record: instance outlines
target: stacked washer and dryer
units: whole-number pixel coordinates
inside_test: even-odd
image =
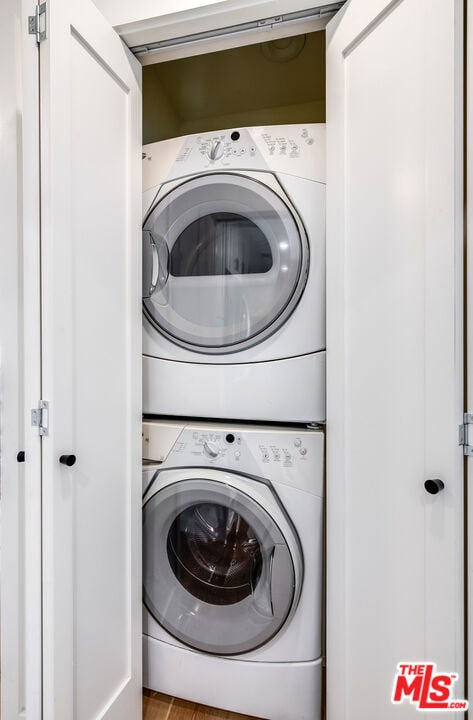
[[[321,714],[322,656],[322,561],[325,393],[325,125],[306,124],[229,130],[178,138],[145,146],[143,154],[143,408],[145,415],[143,426],[143,517],[144,685],[168,694],[270,720],[316,720]]]

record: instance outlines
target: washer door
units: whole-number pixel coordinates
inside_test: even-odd
[[[261,341],[280,327],[292,312],[304,288],[308,270],[308,244],[302,224],[279,194],[263,183],[246,176],[219,173],[197,177],[180,184],[158,201],[146,219],[143,229],[143,301],[145,313],[154,327],[175,343],[197,352],[226,353],[243,349]]]
[[[230,655],[247,652],[268,642],[284,624],[300,590],[296,587],[294,566],[287,542],[272,517],[251,497],[227,483],[197,477],[167,485],[149,498],[143,509],[143,568],[144,602],[150,613],[163,628],[181,642],[198,650],[221,655]]]

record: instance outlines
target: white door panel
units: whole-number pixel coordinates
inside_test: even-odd
[[[327,27],[328,234],[327,241],[328,492],[328,561],[327,698],[329,720],[385,720],[416,717],[416,706],[390,704],[397,663],[411,660],[436,662],[441,670],[461,673],[455,692],[462,699],[463,665],[463,457],[457,442],[457,428],[462,416],[462,323],[461,147],[462,3],[419,0],[352,0]],[[433,497],[422,485],[427,478],[442,478],[446,490]]]
[[[141,109],[139,66],[91,2],[72,3],[62,0],[48,3],[48,38],[41,46],[43,360],[43,396],[50,402],[50,432],[43,440],[44,718],[50,719],[137,718],[140,712],[141,664],[141,501],[140,432],[141,278],[140,235]],[[62,454],[74,454],[78,459],[72,468],[59,463]]]

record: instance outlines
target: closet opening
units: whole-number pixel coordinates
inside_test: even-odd
[[[217,138],[224,130],[236,147],[246,129],[258,128],[260,135],[267,130],[275,138],[274,155],[290,155],[292,145],[285,146],[282,138],[291,135],[288,126],[297,125],[299,137],[305,127],[326,122],[325,54],[326,32],[319,28],[311,31],[268,39],[268,33],[261,32],[261,42],[159,61],[159,54],[154,56],[157,61],[143,66],[143,128],[144,166],[149,145],[163,142],[162,146],[152,145],[153,162],[161,157],[166,174],[176,157],[171,158],[167,149],[175,138],[183,138],[211,133]],[[162,216],[170,223],[179,224],[179,215],[186,214],[188,224],[177,238],[170,252],[162,243],[163,229],[159,222],[145,224],[150,233],[154,227],[159,267],[167,265],[167,278],[158,273],[157,284],[164,302],[158,306],[165,318],[158,318],[160,327],[169,327],[167,337],[176,342],[168,317],[168,296],[174,299],[174,285],[188,283],[191,292],[198,280],[210,292],[214,278],[227,278],[230,294],[232,277],[238,277],[250,287],[253,278],[271,273],[276,267],[267,241],[261,233],[229,207],[224,213],[211,210],[202,218],[196,201],[196,218],[190,221],[191,210],[179,196],[174,203],[173,194],[181,192],[171,182],[164,196]],[[160,445],[170,446],[165,434],[171,433],[173,443],[177,437],[171,412],[160,415],[145,406],[145,417],[143,451],[148,477],[153,463],[160,462],[168,451]],[[168,696],[144,688],[144,716],[159,720],[174,712],[194,713],[203,718],[215,717],[216,710],[181,699],[187,696],[171,683]],[[187,257],[189,244],[194,246],[202,231],[213,243],[191,268],[183,268],[180,253]],[[175,302],[176,312],[185,316],[186,330],[191,318],[194,327],[203,311],[188,302],[185,308]],[[247,269],[232,276],[227,267],[233,266],[236,259],[227,246],[230,241],[234,252],[244,256]],[[321,185],[314,183],[314,198],[307,202],[315,206],[320,202],[319,194]],[[192,349],[188,335],[183,339],[179,334],[178,343],[185,351]],[[153,421],[170,426],[153,436]],[[184,414],[195,419],[206,415],[195,409]],[[222,711],[222,717],[243,719],[243,715]],[[229,416],[213,415],[215,420],[230,422]],[[265,225],[269,224],[269,204],[265,209]],[[252,246],[252,254],[242,239],[243,234]],[[151,620],[149,634],[152,638],[156,629]],[[237,197],[231,193],[224,201],[230,203]],[[252,204],[245,196],[240,202],[248,207]],[[285,290],[282,281],[278,281],[279,295]],[[149,263],[149,277],[153,278],[153,265]],[[246,142],[246,152],[250,160],[251,149]],[[280,416],[281,424],[288,425],[287,418]],[[303,136],[298,139],[302,147],[307,138]],[[192,366],[192,362],[183,362],[179,367]],[[208,340],[205,350],[210,353],[211,344]],[[208,335],[212,334],[213,324],[209,323]],[[205,505],[207,515],[214,506]],[[144,193],[150,192],[145,183]],[[152,200],[149,195],[144,206]]]

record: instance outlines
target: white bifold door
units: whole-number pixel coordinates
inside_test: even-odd
[[[438,673],[459,673],[452,697],[464,699],[463,546],[463,452],[458,443],[458,427],[462,420],[462,255],[462,128],[463,2],[459,0],[350,0],[327,26],[327,266],[327,365],[328,370],[327,453],[327,720],[402,720],[421,716],[413,694],[397,705],[391,702],[398,663],[436,663]],[[449,711],[448,718],[465,716]]]
[[[463,454],[456,435],[462,419],[462,0],[349,0],[327,27],[328,226],[327,231],[327,720],[406,720],[419,716],[415,704],[390,702],[399,662],[435,662],[440,671],[459,674],[454,695],[462,699],[464,635],[463,618]],[[141,713],[141,153],[140,66],[90,0],[47,0],[46,35],[39,47],[39,116],[33,101],[21,106],[23,134],[34,120],[40,129],[40,169],[33,162],[22,169],[24,187],[35,188],[34,173],[40,176],[41,212],[29,209],[40,220],[41,254],[35,238],[21,247],[16,221],[27,206],[11,192],[8,252],[3,252],[12,274],[2,267],[2,303],[7,295],[15,313],[0,312],[3,396],[2,433],[2,569],[13,582],[2,586],[2,690],[18,708],[5,716],[47,720],[139,720]],[[38,515],[31,524],[20,519],[22,504],[42,508],[41,569],[37,542],[29,558],[42,571],[42,602],[33,591],[21,607],[31,620],[27,634],[19,630],[17,611],[25,569],[14,564],[23,537],[39,537]],[[29,411],[35,391],[48,405],[46,434],[34,446]],[[19,493],[15,460],[22,426],[30,439],[25,471],[31,492]],[[20,348],[37,359],[37,383],[29,370],[29,388],[22,397],[22,369],[15,360]],[[22,276],[27,300],[38,283],[37,303],[24,302],[25,340],[21,340],[16,319],[22,290],[14,283]],[[27,43],[27,13],[16,22],[14,0],[2,4],[2,19],[9,11],[9,41],[19,26]],[[3,167],[20,168],[1,143]],[[0,128],[13,142],[20,125]],[[20,645],[33,671],[19,665]],[[21,700],[26,676],[32,679],[27,688],[28,708]],[[35,332],[41,306],[41,338]],[[5,99],[16,92],[11,81]],[[27,654],[33,636],[35,656]]]
[[[140,230],[141,120],[140,66],[90,0],[47,0],[46,39],[40,44],[42,353],[42,396],[49,404],[49,429],[43,440],[43,720],[135,719],[140,716],[141,700],[141,234]]]

